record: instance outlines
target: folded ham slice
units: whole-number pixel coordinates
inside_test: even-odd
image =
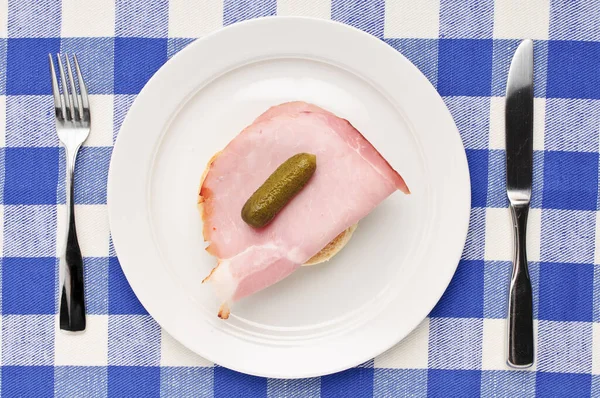
[[[257,292],[285,278],[322,249],[341,232],[356,223],[396,190],[410,193],[402,178],[367,140],[347,121],[314,105],[302,102],[290,102],[270,108],[230,142],[225,149],[214,157],[207,168],[199,194],[199,203],[204,223],[203,234],[209,245],[206,250],[218,258],[218,264],[205,280],[212,284],[222,305],[219,312],[219,317],[228,318],[231,303]],[[299,152],[316,154],[318,167],[312,178],[300,193],[289,202],[270,224],[261,229],[253,229],[242,220],[240,213],[244,203],[281,163]]]

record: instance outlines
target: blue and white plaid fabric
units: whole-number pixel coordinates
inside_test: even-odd
[[[5,397],[373,397],[577,397],[600,396],[600,251],[598,247],[600,95],[600,0],[490,0],[468,1],[440,0],[175,0],[0,0],[0,132],[0,213],[4,222],[1,235],[1,395]],[[456,121],[466,147],[472,179],[472,206],[470,232],[459,269],[442,300],[417,330],[392,350],[360,367],[326,377],[294,381],[265,379],[243,375],[214,365],[189,352],[162,331],[137,300],[124,277],[111,244],[106,209],[106,181],[112,145],[127,110],[146,81],[166,60],[193,40],[216,29],[249,18],[278,14],[312,16],[345,22],[381,38],[415,63],[443,96]],[[511,249],[510,221],[504,187],[503,98],[509,61],[520,38],[535,38],[535,173],[529,239],[538,349],[536,368],[519,372],[504,365],[504,332]],[[47,53],[77,52],[92,95],[93,130],[78,159],[75,198],[81,246],[84,256],[89,327],[84,335],[70,336],[57,332],[57,232],[65,229],[64,152],[59,146],[54,127]]]

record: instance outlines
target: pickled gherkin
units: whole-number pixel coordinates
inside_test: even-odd
[[[246,202],[243,207],[241,213],[242,219],[249,225],[255,228],[261,228],[268,224],[284,207],[295,195],[299,193],[308,182],[316,170],[316,155],[305,153],[300,153],[291,157],[279,166],[253,194]]]

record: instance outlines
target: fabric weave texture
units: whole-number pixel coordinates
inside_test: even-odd
[[[600,397],[600,250],[598,243],[600,120],[600,0],[171,0],[0,0],[0,133],[0,251],[1,364],[0,389],[1,397],[324,397]],[[357,368],[325,377],[301,380],[275,380],[244,375],[213,364],[186,350],[161,329],[138,301],[123,274],[111,242],[106,209],[106,182],[112,147],[126,113],[145,83],[169,58],[197,38],[241,20],[272,15],[297,15],[336,20],[361,29],[388,43],[414,63],[439,91],[456,121],[467,152],[472,184],[472,206],[469,234],[459,267],[446,293],[427,319],[397,347]],[[511,223],[505,191],[504,94],[509,62],[520,40],[534,38],[535,66],[535,92],[534,183],[528,235],[528,251],[534,295],[536,364],[531,370],[512,370],[505,365],[504,341],[507,292],[512,256]],[[65,181],[64,151],[59,145],[54,126],[47,53],[77,53],[91,94],[93,129],[77,160],[75,198],[78,228],[85,266],[88,331],[76,338],[57,331],[58,289],[57,239],[65,228]]]

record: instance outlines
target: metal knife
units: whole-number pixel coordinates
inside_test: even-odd
[[[534,360],[532,291],[528,268],[526,250],[526,234],[527,220],[532,190],[533,145],[533,43],[530,39],[521,42],[514,55],[509,70],[506,91],[505,124],[506,146],[506,176],[507,192],[512,216],[514,235],[514,257],[510,287],[508,309],[508,351],[507,362],[509,366],[517,368],[531,367]]]

